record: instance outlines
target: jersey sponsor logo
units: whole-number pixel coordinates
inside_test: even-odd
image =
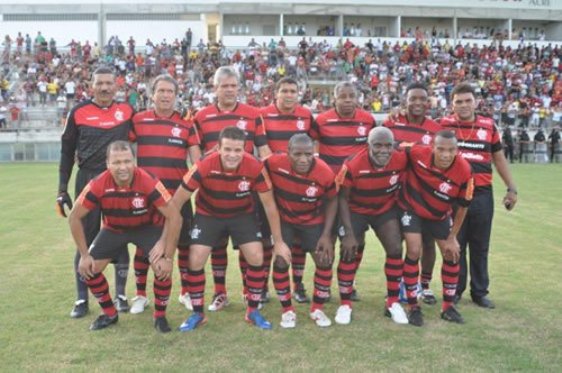
[[[113,188],[108,188],[110,189],[105,189],[104,192],[106,193],[110,193],[115,192],[115,189]]]
[[[318,192],[318,187],[312,185],[308,187],[305,192],[308,198],[309,197],[315,197]]]
[[[469,142],[465,141],[462,141],[458,143],[458,147],[462,148],[479,149],[483,149],[485,148],[485,144]]]
[[[244,130],[248,129],[247,128],[248,123],[244,118],[240,118],[236,125],[239,129]]]
[[[402,226],[407,227],[411,225],[412,216],[405,212],[401,218],[401,222]]]
[[[241,192],[245,192],[249,191],[250,187],[250,182],[245,180],[244,180],[239,183],[238,188]]]
[[[124,118],[124,112],[119,109],[117,109],[114,114],[114,118],[118,121],[122,121]]]
[[[483,155],[469,152],[462,152],[461,155],[463,158],[470,161],[470,160],[475,161],[483,161],[484,159]]]
[[[302,131],[303,130],[305,129],[305,122],[301,119],[299,118],[296,123],[296,125],[297,129]]]
[[[432,138],[429,134],[425,134],[422,138],[421,140],[423,144],[428,145],[431,143]]]
[[[361,136],[365,136],[367,131],[365,127],[364,127],[362,123],[361,123],[359,127],[357,129],[358,134]]]
[[[440,192],[445,193],[443,194],[448,194],[452,187],[449,183],[445,182],[444,182],[440,184],[439,187]]]
[[[91,117],[86,117],[86,120],[90,121],[91,120],[99,120],[99,117],[98,116],[95,116]]]
[[[173,137],[180,137],[182,132],[181,128],[175,127],[173,129],[172,127],[171,133]]]
[[[479,140],[486,140],[487,136],[487,131],[484,129],[479,129],[476,134]]]
[[[399,178],[399,175],[397,174],[394,175],[393,174],[389,180],[390,185],[394,185],[398,182]]]

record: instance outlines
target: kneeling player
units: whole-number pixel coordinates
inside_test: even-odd
[[[103,329],[117,322],[118,315],[110,296],[107,282],[102,272],[109,263],[120,255],[121,250],[126,249],[128,243],[132,243],[142,248],[151,261],[155,275],[154,284],[155,298],[154,327],[161,332],[170,332],[165,315],[171,288],[172,261],[182,220],[176,207],[171,202],[171,196],[160,182],[143,170],[136,167],[133,151],[129,143],[124,141],[116,141],[109,145],[107,151],[107,170],[91,181],[81,193],[69,217],[71,231],[80,253],[79,272],[86,280],[87,285],[98,300],[103,312],[90,326],[91,330]],[[89,211],[99,206],[103,214],[103,227],[88,250],[81,220]]]
[[[180,331],[189,331],[207,322],[204,313],[205,263],[212,250],[227,236],[231,237],[234,245],[239,246],[248,264],[246,275],[246,283],[248,290],[246,320],[262,329],[271,329],[271,325],[260,313],[257,308],[261,297],[264,282],[263,263],[263,250],[254,213],[254,201],[252,192],[257,192],[262,203],[270,225],[274,243],[274,253],[283,257],[285,261],[290,261],[290,251],[283,241],[280,228],[279,216],[272,192],[268,174],[261,162],[244,151],[245,132],[236,127],[226,127],[220,132],[218,150],[202,158],[185,176],[173,199],[174,203],[181,208],[197,189],[196,212],[192,229],[188,276],[188,288],[191,298],[194,312],[180,327]]]
[[[395,203],[401,180],[407,166],[406,154],[401,151],[393,151],[394,135],[388,128],[378,127],[371,130],[368,137],[368,146],[351,158],[346,160],[338,176],[338,183],[342,183],[339,195],[340,215],[345,233],[341,240],[341,266],[346,265],[349,269],[343,273],[338,272],[341,300],[335,319],[338,324],[347,324],[351,323],[352,304],[350,296],[355,273],[355,253],[358,247],[365,244],[365,234],[371,225],[387,254],[384,269],[387,281],[387,295],[385,314],[398,324],[408,324],[408,319],[398,300],[400,280],[403,268],[400,226],[398,220],[398,214]]]
[[[422,246],[422,232],[429,232],[435,239],[443,257],[442,271],[443,295],[441,318],[450,322],[464,323],[463,318],[453,305],[458,280],[460,248],[456,236],[462,224],[472,197],[473,187],[473,180],[470,165],[464,159],[457,155],[457,140],[452,132],[444,130],[437,133],[432,147],[420,146],[416,145],[407,151],[410,166],[406,174],[405,182],[399,196],[399,205],[403,209],[400,220],[407,248],[403,271],[409,307],[409,323],[416,326],[423,326],[423,316],[417,301],[416,290],[419,271],[418,263]],[[452,223],[451,218],[453,204],[457,204],[458,208]]]
[[[298,134],[291,137],[288,146],[288,154],[280,153],[271,156],[265,161],[274,189],[274,194],[281,218],[281,229],[284,242],[291,242],[298,238],[304,251],[311,252],[316,268],[314,279],[314,296],[309,316],[321,327],[331,326],[331,321],[323,311],[323,305],[329,294],[332,276],[333,252],[333,242],[331,238],[331,231],[337,211],[335,176],[328,165],[324,161],[314,157],[314,142],[307,134]],[[289,262],[277,255],[273,268],[273,282],[283,309],[280,326],[284,328],[292,328],[296,326],[296,313],[292,305],[289,275]]]

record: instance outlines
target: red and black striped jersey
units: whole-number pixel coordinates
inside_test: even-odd
[[[459,154],[470,163],[474,175],[475,185],[476,188],[491,188],[492,182],[492,156],[494,152],[502,151],[501,137],[493,119],[480,116],[476,116],[475,122],[461,122],[454,114],[441,119],[440,124],[445,129],[450,129],[455,132],[458,142]]]
[[[133,108],[127,103],[113,102],[109,107],[101,107],[89,100],[75,106],[69,113],[61,139],[61,156],[59,170],[60,185],[66,187],[70,178],[73,166],[76,158],[80,168],[98,171],[106,170],[106,148],[111,142],[119,140],[127,141],[129,131],[131,127],[131,119],[134,113]]]
[[[325,205],[326,199],[336,198],[337,192],[335,181],[335,176],[328,165],[320,159],[315,158],[308,173],[304,174],[297,173],[292,169],[290,159],[286,153],[277,153],[267,158],[264,162],[270,176],[273,187],[276,203],[282,220],[291,224],[312,225],[325,223]]]
[[[343,187],[350,189],[348,205],[349,204],[350,211],[359,214],[374,216],[385,213],[395,205],[397,197],[407,166],[407,158],[404,151],[394,151],[388,164],[381,168],[374,165],[369,156],[369,151],[367,147],[352,157],[346,160],[337,178],[338,182]]]
[[[225,171],[222,166],[219,153],[211,152],[194,165],[182,180],[181,186],[192,193],[198,190],[196,198],[196,213],[204,215],[222,218],[228,218],[245,213],[250,213],[254,211],[254,200],[252,192],[265,192],[271,189],[271,183],[268,175],[262,163],[252,155],[244,153],[241,163],[235,171]]]
[[[332,169],[337,174],[346,158],[359,152],[367,142],[368,133],[375,125],[375,120],[369,112],[359,109],[355,110],[353,117],[347,118],[340,117],[335,108],[318,115],[310,131],[311,136],[319,142],[319,152],[320,158],[326,162]]]
[[[133,118],[133,129],[129,137],[132,142],[136,141],[138,145],[137,152],[137,164],[144,169],[155,176],[161,181],[171,194],[178,188],[184,175],[188,170],[186,161],[188,156],[188,149],[192,146],[199,146],[200,142],[198,134],[192,123],[181,118],[180,114],[176,112],[169,118],[158,117],[153,110],[148,110],[136,114]]]
[[[414,124],[409,122],[406,116],[400,115],[397,121],[394,121],[389,117],[383,122],[383,126],[387,127],[393,132],[395,144],[402,148],[414,145],[415,144],[421,144],[428,145],[432,144],[435,134],[443,128],[439,124],[431,119],[426,117],[421,124]]]
[[[443,220],[452,213],[452,204],[457,203],[461,206],[466,207],[471,203],[474,186],[470,164],[459,155],[456,156],[451,166],[446,170],[441,170],[434,165],[434,158],[432,148],[428,146],[416,145],[405,150],[408,157],[409,167],[406,173],[405,180],[399,194],[399,206],[406,210],[411,210],[421,217],[430,220]]]
[[[164,218],[157,209],[167,204],[171,198],[170,194],[160,181],[141,168],[135,167],[134,174],[130,187],[118,187],[108,169],[89,182],[76,201],[89,210],[99,206],[103,215],[103,226],[109,229],[119,231],[147,225],[163,225]]]
[[[242,103],[237,103],[233,111],[221,111],[217,105],[210,105],[197,112],[194,119],[194,123],[200,136],[203,152],[210,152],[218,143],[218,138],[221,130],[226,127],[231,126],[235,126],[245,131],[246,135],[245,150],[249,153],[253,154],[254,150],[254,146],[259,147],[267,144],[262,118],[259,109],[253,107]]]
[[[301,133],[308,134],[314,121],[311,111],[301,106],[297,106],[292,113],[286,114],[279,111],[275,104],[262,108],[261,113],[263,120],[268,145],[272,152],[287,152],[289,139],[294,135]]]

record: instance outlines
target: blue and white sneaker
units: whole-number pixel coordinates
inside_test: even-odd
[[[207,320],[205,314],[196,312],[191,315],[179,326],[178,330],[182,332],[192,331],[198,327],[203,325],[206,324]]]
[[[259,310],[255,310],[246,314],[245,319],[247,322],[252,324],[261,329],[268,330],[272,329],[272,324],[268,321],[260,314]]]

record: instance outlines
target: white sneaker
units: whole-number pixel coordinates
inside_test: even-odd
[[[183,304],[186,308],[187,310],[192,311],[193,311],[193,307],[191,301],[189,293],[186,293],[182,295],[180,294],[178,299],[179,301],[179,303]]]
[[[335,322],[338,324],[342,325],[346,325],[350,324],[351,321],[352,309],[349,305],[341,305],[338,309],[335,318]]]
[[[310,318],[315,321],[316,325],[320,327],[327,327],[331,326],[332,322],[331,321],[325,313],[320,309],[316,309],[315,311],[310,313]]]
[[[138,314],[144,312],[146,306],[148,306],[149,302],[148,298],[144,296],[136,296],[131,300],[132,304],[130,309],[130,313],[133,314]]]
[[[409,323],[408,318],[403,308],[398,302],[393,302],[390,308],[385,308],[385,316],[390,317],[395,323],[400,324],[407,324]]]
[[[216,294],[214,295],[212,303],[208,306],[208,310],[212,312],[220,311],[221,310],[225,307],[229,305],[229,303],[227,295],[223,293],[219,293],[221,294]]]
[[[296,314],[294,311],[290,310],[288,311],[283,313],[281,317],[280,327],[284,328],[295,328],[296,326]]]

